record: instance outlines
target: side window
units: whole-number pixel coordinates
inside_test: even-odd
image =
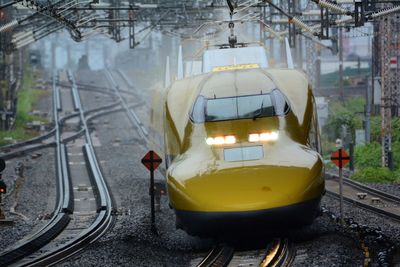
[[[285,115],[289,110],[289,106],[285,98],[281,92],[278,90],[276,89],[272,91],[272,95],[275,103],[275,114],[279,116]]]
[[[309,133],[307,142],[309,147],[318,152],[321,153],[320,141],[319,137],[318,128],[318,120],[316,110],[316,106],[314,100],[313,103],[313,107],[314,107],[312,116],[311,121]]]
[[[205,97],[200,95],[201,96],[198,96],[193,107],[192,113],[190,117],[191,117],[192,121],[196,123],[204,123],[205,119],[205,109],[206,103],[207,101]]]

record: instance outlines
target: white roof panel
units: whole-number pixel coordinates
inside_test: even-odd
[[[203,55],[203,73],[211,72],[214,67],[229,66],[235,65],[250,64],[258,64],[260,68],[268,68],[268,62],[266,53],[264,48],[260,46],[256,47],[248,47],[238,48],[220,49],[206,50]]]

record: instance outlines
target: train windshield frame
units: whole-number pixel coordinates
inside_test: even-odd
[[[254,119],[266,117],[281,116],[286,114],[289,110],[289,106],[288,102],[282,93],[278,89],[274,89],[271,93],[262,93],[254,95],[235,96],[231,97],[213,98],[207,98],[201,95],[197,97],[190,116],[192,121],[196,123],[213,122],[231,120],[250,119]]]

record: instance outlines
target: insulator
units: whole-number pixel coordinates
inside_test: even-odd
[[[335,25],[347,24],[348,23],[354,22],[354,18],[350,17],[350,18],[339,19],[334,22]]]
[[[3,32],[8,31],[17,26],[19,25],[17,24],[19,24],[17,20],[14,20],[10,22],[5,24],[6,25],[0,26],[0,33]]]
[[[319,0],[318,3],[321,7],[326,8],[332,11],[337,14],[347,15],[351,15],[351,12],[348,10],[339,6],[339,5],[334,4],[323,0]]]
[[[292,17],[290,21],[304,30],[309,32],[314,35],[318,34],[317,33],[315,30],[296,17]]]
[[[282,37],[278,34],[280,33],[278,33],[271,28],[267,26],[264,26],[264,30],[267,32],[268,32],[272,35],[277,38],[281,38]]]
[[[24,39],[32,37],[34,35],[33,31],[29,31],[27,32],[17,33],[13,35],[12,40],[14,42],[18,42],[24,40]]]
[[[378,17],[387,15],[395,12],[400,11],[400,6],[395,6],[397,7],[394,7],[383,10],[377,12],[370,15],[372,16],[368,17],[373,19]]]

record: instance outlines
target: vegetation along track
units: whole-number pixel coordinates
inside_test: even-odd
[[[19,266],[40,266],[54,264],[74,254],[99,238],[112,224],[112,199],[101,171],[93,147],[93,142],[87,124],[90,119],[112,112],[120,111],[119,102],[89,111],[84,111],[80,103],[80,99],[74,77],[70,73],[69,77],[72,84],[72,94],[74,114],[65,119],[59,119],[59,114],[62,110],[60,96],[56,83],[55,75],[53,79],[53,85],[54,99],[53,103],[55,127],[54,131],[55,137],[57,174],[58,182],[58,196],[56,207],[52,218],[40,229],[0,255],[0,266],[6,266],[12,264]],[[75,123],[79,126],[77,132],[66,135],[62,131],[65,121],[74,117],[78,117]],[[74,139],[75,145],[68,144]],[[88,202],[78,201],[87,198]],[[78,165],[74,166],[73,158]],[[76,198],[83,195],[83,198]],[[81,182],[85,182],[83,187]]]
[[[256,266],[267,267],[290,266],[294,259],[295,251],[291,242],[287,239],[280,238],[272,241],[268,244],[266,250],[256,251],[236,251],[233,247],[224,244],[220,244],[214,247],[197,265],[197,267],[212,267],[235,266]]]
[[[362,184],[351,180],[347,178],[343,178],[343,199],[347,202],[381,215],[383,215],[396,221],[400,223],[400,198]],[[326,184],[327,194],[337,198],[339,198],[339,189],[338,176],[333,173],[327,173],[327,177]]]
[[[53,127],[51,130],[44,134],[31,139],[13,144],[5,145],[0,147],[0,157],[6,160],[13,158],[22,156],[28,153],[48,147],[56,147],[56,142],[54,137],[56,133],[56,127]],[[88,116],[87,120],[89,121],[97,117],[103,116],[110,113],[123,110],[123,108],[119,108],[118,110],[109,110],[117,106],[120,106],[120,102],[118,101],[109,105],[85,111],[84,113]],[[104,87],[100,87],[88,84],[76,83],[79,90],[87,91],[117,97],[113,89]],[[65,122],[79,116],[79,112],[74,112],[59,119],[59,125],[61,126],[65,124]],[[58,87],[55,91],[55,105],[60,112],[62,109],[59,95],[59,90]],[[61,87],[70,88],[70,84],[66,82],[58,82],[57,84]],[[124,95],[134,95],[134,93],[128,91],[118,90]],[[64,143],[71,140],[77,136],[73,136],[67,140],[63,140]],[[129,105],[129,107],[140,105],[142,103],[136,103],[133,105]],[[95,113],[92,117],[88,115]],[[79,134],[82,135],[83,131]]]

